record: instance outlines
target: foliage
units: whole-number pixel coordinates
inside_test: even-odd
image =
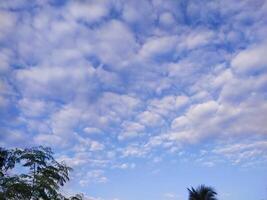
[[[69,179],[69,173],[72,169],[65,164],[66,163],[56,161],[53,156],[53,153],[50,148],[41,146],[36,148],[14,149],[8,150],[0,147],[0,199],[19,200],[23,199],[28,200],[81,200],[83,195],[77,195],[73,197],[67,198],[62,195],[59,190]],[[15,174],[13,173],[17,171],[27,172],[25,173]],[[20,168],[15,170],[15,167],[19,164]]]
[[[204,185],[200,185],[197,189],[194,189],[192,186],[190,190],[188,187],[189,195],[189,200],[217,200],[216,196],[217,194],[215,190],[211,187],[208,187]]]

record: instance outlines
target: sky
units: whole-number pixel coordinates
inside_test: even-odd
[[[57,159],[64,161],[75,170],[71,174],[71,182],[64,187],[64,192],[70,194],[82,192],[91,200],[186,200],[188,196],[186,188],[203,184],[214,187],[218,193],[220,200],[267,200],[267,194],[267,0],[90,0],[86,1],[72,0],[0,0],[0,146],[8,148],[44,145],[52,148]]]

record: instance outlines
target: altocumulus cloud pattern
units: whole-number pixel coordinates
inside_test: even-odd
[[[42,145],[51,146],[55,151],[57,158],[64,160],[75,169],[72,182],[66,191],[82,191],[95,200],[145,200],[186,199],[185,187],[196,184],[201,181],[210,183],[218,188],[222,198],[228,200],[266,198],[266,184],[261,178],[266,177],[267,149],[267,2],[263,0],[216,0],[212,1],[206,0],[94,0],[88,1],[36,0],[19,0],[7,1],[1,0],[0,8],[0,145],[6,147],[22,147]],[[258,190],[246,191],[246,180],[265,191],[261,194]],[[225,176],[233,178],[226,181]]]

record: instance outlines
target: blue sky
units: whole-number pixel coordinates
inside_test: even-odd
[[[99,0],[91,1],[13,0],[0,2],[0,145],[6,147],[23,147],[44,145],[52,147],[57,158],[65,161],[74,168],[71,182],[63,189],[67,194],[83,192],[89,200],[178,200],[187,199],[187,187],[205,184],[215,187],[221,200],[260,200],[267,199],[267,86],[267,0],[226,0],[222,1],[194,0]]]

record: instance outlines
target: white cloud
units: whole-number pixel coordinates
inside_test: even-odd
[[[96,141],[91,141],[90,150],[93,151],[103,150],[104,149],[104,145]]]
[[[188,127],[186,126],[189,126],[190,122],[188,118],[184,116],[180,116],[182,117],[178,117],[176,118],[172,121],[171,128],[175,130],[180,130]]]
[[[80,109],[76,108],[71,105],[66,105],[68,106],[65,106],[57,112],[55,112],[51,118],[51,124],[52,132],[57,135],[66,136],[72,134],[73,134],[73,129],[81,119],[82,112]]]
[[[0,96],[0,108],[4,108],[7,107],[8,103],[8,100],[2,96]]]
[[[3,48],[0,52],[0,74],[5,73],[9,72],[7,71],[10,70],[10,66],[9,66],[11,62],[10,62],[12,58],[12,52],[10,50],[6,49]]]
[[[256,95],[251,95],[245,102],[241,103],[239,107],[237,108],[236,109],[234,105],[230,107],[229,107],[225,109],[232,110],[235,118],[232,118],[233,122],[229,122],[229,128],[226,129],[227,131],[238,134],[252,134],[250,135],[259,134],[266,134],[267,132],[267,127],[265,122],[267,118],[265,114],[267,110],[267,105],[265,102],[265,100],[260,97]],[[259,105],[256,108],[255,105]],[[256,116],[257,120],[254,120]],[[229,117],[231,120],[230,116]]]
[[[202,165],[208,167],[214,167],[215,165],[215,163],[211,161],[205,161],[207,162],[203,162]]]
[[[181,153],[185,145],[195,144],[197,149],[207,139],[212,142],[228,139],[239,140],[253,137],[264,138],[267,132],[266,119],[267,108],[266,95],[266,42],[262,42],[266,34],[263,15],[264,8],[259,8],[255,14],[251,11],[254,4],[247,8],[246,3],[234,3],[228,0],[220,11],[223,18],[231,12],[235,20],[224,24],[219,23],[217,29],[211,29],[210,23],[217,23],[213,15],[216,11],[217,3],[211,2],[205,6],[193,1],[187,4],[187,20],[185,22],[182,12],[177,12],[181,6],[174,1],[165,2],[161,0],[145,1],[71,1],[55,7],[52,2],[40,1],[28,7],[25,2],[0,3],[0,39],[3,47],[0,53],[0,98],[1,116],[5,123],[11,120],[14,127],[24,127],[19,131],[0,133],[2,145],[19,145],[32,143],[50,145],[66,155],[61,158],[83,172],[89,169],[104,169],[113,166],[123,169],[135,168],[133,161],[127,160],[142,158],[158,162],[161,158],[155,156],[160,151],[163,160],[165,154],[183,157]],[[242,147],[242,145],[232,146],[233,151],[238,148],[242,149],[237,158],[232,157],[234,153],[228,153],[225,144],[217,148],[215,154],[229,156],[236,163],[263,155],[267,150],[259,145]],[[106,182],[104,171],[95,171],[95,174],[87,174],[87,179],[93,178],[93,182]],[[217,162],[211,159],[204,159],[200,162],[206,166],[213,166]],[[247,23],[246,13],[248,11],[251,25]],[[89,182],[82,179],[81,184],[86,186]],[[4,9],[10,7],[12,12]]]
[[[65,154],[63,155],[58,156],[58,160],[63,161],[65,161],[69,166],[81,169],[81,170],[85,168],[80,168],[85,165],[87,165],[86,166],[98,169],[106,167],[109,163],[110,165],[110,160],[101,158],[99,158],[99,153],[96,157],[96,152],[92,153],[88,151],[88,149],[87,148],[84,152],[83,150],[81,146],[79,147],[81,148],[75,149],[74,148],[75,152],[73,156],[65,155],[66,152],[62,152]],[[81,172],[77,171],[77,175],[80,175],[80,173]]]
[[[161,37],[149,38],[149,40],[145,42],[139,52],[139,55],[140,57],[145,59],[154,58],[157,56],[163,55],[173,51],[176,46],[177,39],[176,36],[168,36],[164,37]]]
[[[73,1],[75,2],[70,2],[68,6],[68,10],[67,14],[71,16],[76,20],[83,20],[86,22],[91,23],[96,22],[100,20],[109,14],[110,8],[110,4],[109,6],[108,1],[93,1],[89,2]],[[68,17],[70,16],[65,16]]]
[[[191,76],[195,71],[196,70],[194,64],[187,60],[181,60],[181,61],[173,63],[171,63],[167,64],[167,68],[169,77],[171,78],[175,78],[179,83],[183,83],[185,80],[186,79],[187,81],[190,80]]]
[[[34,141],[37,145],[45,145],[53,147],[59,147],[59,146],[63,147],[67,145],[66,142],[68,142],[61,139],[63,138],[57,135],[46,133],[44,134],[37,134],[39,135],[35,136]]]
[[[16,15],[13,14],[13,13],[2,10],[0,10],[0,40],[4,39],[4,37],[8,36],[8,32],[9,34],[15,26],[16,21],[17,19],[16,20]]]
[[[128,23],[137,27],[144,32],[148,31],[147,27],[148,28],[156,17],[155,13],[154,13],[153,9],[148,1],[143,1],[139,2],[133,1],[127,1],[127,3],[123,3],[122,18]]]
[[[92,134],[101,134],[102,132],[99,128],[91,127],[87,127],[83,129],[84,132],[91,135]]]
[[[75,134],[78,141],[78,145],[77,143],[76,148],[81,150],[84,149],[88,151],[99,151],[104,150],[105,147],[104,144],[103,144],[99,142],[88,138],[84,138],[76,134]]]
[[[120,21],[116,20],[112,20],[103,25],[95,31],[94,51],[97,55],[104,63],[111,64],[115,67],[122,67],[127,64],[128,60],[133,56],[138,47],[133,34],[126,24]]]
[[[121,149],[121,152],[123,157],[143,157],[147,152],[148,151],[141,146],[142,145],[128,145],[130,146],[125,147],[127,148]]]
[[[177,199],[177,195],[173,193],[165,193],[164,195],[164,199]]]
[[[209,120],[211,117],[215,116],[219,106],[217,102],[215,101],[210,101],[208,102],[207,102],[191,106],[191,107],[187,113],[186,116],[191,120],[197,123],[201,121],[201,122],[205,120]]]
[[[212,83],[213,86],[216,87],[221,87],[223,86],[232,80],[234,79],[232,78],[234,78],[231,70],[229,69],[227,69],[223,71],[215,77]]]
[[[104,171],[102,170],[92,170],[94,171],[87,172],[86,176],[81,180],[79,182],[81,186],[85,186],[91,183],[106,183],[108,180],[108,178],[104,176]]]
[[[162,125],[164,122],[164,121],[161,116],[155,113],[149,111],[145,111],[141,113],[137,116],[138,121],[142,124],[148,127],[153,127]]]
[[[164,144],[164,141],[166,137],[165,135],[156,135],[158,136],[150,137],[148,142],[147,142],[145,146],[146,150],[149,150],[153,148],[154,147],[160,146]]]
[[[143,125],[136,122],[131,122],[125,121],[127,122],[123,122],[122,126],[123,130],[122,128],[122,132],[118,137],[118,139],[121,140],[129,138],[133,138],[139,136],[140,136],[144,133],[145,127]]]
[[[97,103],[97,109],[104,118],[104,116],[110,121],[114,121],[121,122],[124,118],[124,120],[136,113],[141,103],[139,99],[133,96],[127,95],[128,94],[123,94],[121,95],[116,93],[110,92],[104,92],[101,97]]]
[[[16,73],[17,83],[18,85],[24,93],[24,95],[37,97],[40,96],[48,96],[53,97],[57,95],[61,95],[61,98],[67,99],[71,93],[76,93],[79,89],[83,90],[85,86],[86,80],[89,81],[89,79],[92,74],[90,70],[90,66],[85,67],[83,66],[79,66],[74,68],[68,67],[35,67],[26,69],[18,70]]]
[[[52,105],[50,105],[44,101],[36,99],[34,99],[22,98],[18,103],[20,107],[22,113],[25,115],[29,117],[36,117],[41,116],[53,108]]]
[[[255,149],[253,148],[258,149],[267,148],[267,141],[255,141],[257,142],[249,143],[241,143],[231,144],[214,150],[215,153],[226,154],[235,154],[235,153],[240,151],[241,152],[246,150]]]
[[[179,116],[173,120],[171,126],[172,130],[169,134],[165,135],[168,140],[174,140],[178,142],[198,142],[203,139],[207,137],[233,137],[237,134],[238,135],[244,135],[251,136],[257,134],[266,134],[267,129],[265,124],[266,118],[264,113],[266,112],[266,105],[261,97],[255,94],[242,101],[239,105],[233,104],[223,101],[219,103],[215,101],[210,101],[193,105],[187,111],[184,115]],[[257,116],[257,120],[255,121],[255,116]],[[256,107],[252,105],[259,105]]]
[[[24,132],[14,129],[5,129],[1,128],[0,141],[0,145],[2,146],[17,147],[22,147],[28,144],[29,141],[33,141],[31,139],[31,135],[29,134],[25,134]]]
[[[266,156],[262,156],[266,150],[267,148],[267,141],[249,141],[251,142],[242,143],[238,143],[226,144],[216,147],[213,151],[213,153],[223,156],[230,160],[234,165],[239,164],[241,164],[245,166],[248,164],[258,164],[267,161],[267,157]]]
[[[159,17],[159,22],[162,26],[170,28],[171,26],[175,26],[175,24],[176,22],[174,17],[172,13],[169,12],[166,12],[162,13]]]
[[[184,106],[189,102],[189,98],[186,96],[179,96],[169,95],[164,97],[160,99],[152,99],[149,103],[148,109],[151,111],[155,112],[166,117],[172,112],[175,112]]]
[[[0,94],[1,100],[0,107],[3,108],[7,108],[8,106],[11,102],[9,97],[15,95],[11,86],[6,80],[2,79],[2,81],[0,78]]]
[[[135,163],[122,163],[124,164],[116,165],[115,168],[123,169],[124,170],[129,169],[133,169],[137,166],[136,165]]]
[[[189,33],[184,35],[182,40],[180,44],[179,43],[179,48],[185,48],[190,50],[210,43],[212,39],[213,35],[212,31],[206,30],[194,30],[196,31],[189,32]]]
[[[260,70],[265,70],[266,72],[267,66],[267,57],[265,56],[267,49],[267,42],[263,42],[263,43],[249,47],[248,49],[243,50],[236,55],[233,59],[231,63],[232,66],[234,70],[235,70],[239,73],[243,73],[256,72]]]

